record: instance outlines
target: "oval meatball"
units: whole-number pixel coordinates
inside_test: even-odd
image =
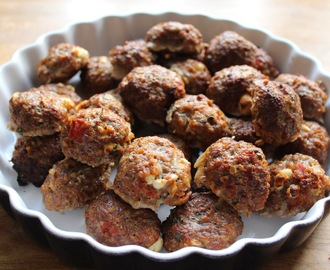
[[[254,84],[255,80],[262,79],[267,79],[267,76],[263,74],[259,71],[251,66],[243,65],[235,65],[221,70],[215,73],[213,77],[211,78],[210,83],[206,91],[206,95],[216,103],[221,109],[225,114],[236,116],[242,116],[251,115],[250,109],[252,105],[252,94],[250,88]]]
[[[270,144],[277,146],[285,144],[295,140],[297,138],[301,128],[303,117],[303,113],[301,107],[300,99],[296,92],[289,85],[274,81],[262,80],[254,83],[253,96],[253,103],[251,108],[251,112],[257,136],[261,136],[260,145],[264,143]]]
[[[234,243],[239,235],[241,235],[243,228],[243,223],[239,214],[232,206],[210,192],[206,192],[204,193],[193,193],[188,201],[184,204],[172,209],[169,217],[162,224],[163,229],[164,247],[166,251],[171,252],[190,246],[194,246],[214,250],[224,249]]]
[[[118,83],[113,76],[113,72],[114,68],[110,61],[109,57],[105,56],[95,56],[90,58],[87,65],[82,70],[81,75],[80,73],[81,81],[86,96],[89,97],[95,94],[101,93],[111,89],[115,88]]]
[[[62,151],[59,133],[53,135],[28,137],[24,136],[18,138],[16,142],[12,157],[13,168],[18,173],[17,180],[20,185],[24,185],[31,183],[38,187],[43,183],[48,174],[48,170],[52,167],[54,163],[63,159],[64,155]]]
[[[263,209],[269,192],[269,182],[270,178],[267,161],[262,150],[250,143],[242,141],[235,141],[234,139],[226,137],[220,139],[214,143],[203,153],[198,158],[194,166],[197,170],[194,180],[198,188],[204,186],[233,206],[237,211],[248,216],[253,212]]]
[[[123,105],[121,96],[119,94],[116,88],[112,90],[110,90],[103,93],[96,94],[92,96],[88,99],[83,101],[76,106],[76,111],[78,111],[82,109],[93,108],[106,108],[112,111],[123,118],[123,119],[129,123],[133,124],[133,116],[131,112]]]
[[[153,64],[155,60],[155,56],[150,52],[144,40],[133,40],[131,41],[127,41],[122,45],[118,45],[112,48],[109,53],[110,55],[110,60],[113,66],[113,72],[112,74],[115,79],[120,80],[124,77],[135,67],[147,66]]]
[[[8,125],[8,128],[12,131],[17,132],[25,136],[36,136],[51,135],[61,131],[63,123],[65,122],[76,104],[71,98],[66,95],[62,95],[46,89],[43,87],[39,88],[32,88],[27,91],[14,93],[9,102],[10,118]]]
[[[51,83],[58,82],[65,82],[67,81],[88,64],[89,56],[89,52],[85,49],[79,46],[74,45],[69,43],[59,43],[50,48],[47,56],[40,61],[37,72],[38,78],[41,84]]]
[[[268,53],[237,33],[232,31],[225,31],[211,39],[205,53],[204,62],[212,74],[224,68],[236,65],[248,65],[255,68],[264,74],[272,78],[277,76],[279,73],[272,58]]]
[[[103,164],[114,163],[120,156],[126,147],[134,137],[134,135],[131,131],[130,124],[126,122],[123,118],[106,108],[90,108],[80,110],[69,117],[61,133],[62,150],[66,157],[70,157],[94,167]]]
[[[328,158],[328,153],[330,140],[329,135],[325,127],[320,125],[318,122],[310,121],[303,121],[302,127],[300,131],[296,140],[282,146],[277,149],[277,155],[283,156],[285,154],[293,154],[297,152],[303,154],[308,155],[314,158],[319,161],[320,165],[324,168],[326,167]]]
[[[166,51],[171,52],[187,54],[197,54],[201,53],[204,48],[203,38],[201,32],[191,24],[185,24],[178,22],[172,21],[165,22],[159,23],[151,27],[147,32],[145,36],[145,40],[149,49],[156,52]]]
[[[276,78],[276,82],[277,81],[288,84],[296,91],[300,98],[304,118],[321,122],[323,122],[323,116],[326,110],[325,105],[327,98],[327,92],[323,89],[321,85],[314,81],[309,79],[302,75],[285,74],[281,74]]]
[[[65,97],[66,96],[70,98],[77,104],[82,101],[82,98],[76,93],[75,88],[71,85],[67,85],[62,83],[59,83],[55,84],[47,84],[39,86],[38,89],[39,89],[47,91],[51,91],[56,93],[60,95]]]
[[[197,95],[188,95],[174,102],[174,103],[170,108],[167,114],[166,121],[168,124],[169,131],[184,139],[190,146],[202,149],[206,149],[209,145],[218,139],[227,135],[228,133],[228,124],[227,119],[223,113],[212,101],[202,94]]]
[[[125,150],[123,155],[120,160],[118,165],[117,172],[112,188],[121,198],[130,204],[135,208],[149,208],[154,210],[159,208],[162,203],[172,206],[181,204],[187,201],[191,193],[190,189],[191,179],[191,164],[184,156],[183,152],[167,139],[156,136],[149,136],[135,139]]]
[[[63,211],[81,208],[85,206],[91,201],[102,193],[107,189],[108,180],[110,176],[111,167],[107,165],[103,165],[96,167],[92,167],[70,158],[66,158],[54,164],[41,187],[43,202],[47,210]]]
[[[307,211],[313,206],[315,202],[324,197],[329,193],[330,185],[330,180],[329,176],[326,176],[324,171],[317,160],[309,156],[298,153],[291,155],[286,155],[280,160],[272,162],[269,167],[271,177],[270,186],[270,193],[264,208],[261,212],[261,215],[268,216],[279,216],[284,217],[293,216],[301,212]]]
[[[185,59],[187,60],[176,61],[168,68],[180,75],[184,82],[185,86],[186,93],[191,94],[204,94],[209,84],[211,77],[210,73],[207,68],[202,62],[192,59]]]
[[[161,223],[156,213],[149,209],[135,209],[133,208],[114,193],[110,191],[100,196],[91,202],[84,213],[87,233],[96,239],[100,243],[110,246],[137,245],[156,251],[160,251],[163,242],[161,235]]]
[[[120,95],[121,95],[125,103],[140,120],[156,124],[161,126],[165,125],[166,112],[174,101],[184,96],[185,92],[184,83],[179,75],[172,71],[158,65],[151,65],[144,67],[136,67],[123,79],[119,86]]]

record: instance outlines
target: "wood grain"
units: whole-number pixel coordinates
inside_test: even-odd
[[[18,0],[0,0],[0,64],[7,62],[16,50],[35,41],[38,37],[46,32],[59,29],[77,20],[90,20],[109,13],[124,13],[150,11],[158,12],[165,11],[182,11],[190,13],[200,13],[234,20],[249,25],[265,28],[276,35],[289,39],[295,43],[304,51],[318,58],[327,72],[330,72],[330,38],[329,34],[330,24],[330,1],[318,0],[225,0],[221,1],[213,0],[197,1],[199,0],[137,1],[133,0],[117,1],[95,0],[91,1],[83,0],[32,0],[28,1]],[[0,207],[0,270],[27,269],[77,269],[61,261],[52,250],[39,244],[24,233],[21,227]],[[311,236],[303,245],[291,252],[279,254],[265,265],[263,269],[330,269],[330,220],[328,216],[317,228]]]

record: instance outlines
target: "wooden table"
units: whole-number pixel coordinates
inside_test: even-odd
[[[6,63],[17,49],[32,42],[40,35],[48,31],[55,30],[77,20],[86,20],[93,19],[108,13],[119,13],[143,11],[183,11],[193,13],[202,13],[235,20],[250,25],[260,26],[267,29],[277,35],[290,39],[304,51],[318,58],[329,73],[330,71],[330,1],[320,0],[239,0],[207,0],[199,1],[195,0],[139,1],[133,0],[117,1],[95,0],[91,1],[77,0],[0,0],[0,64]],[[24,233],[18,224],[7,215],[0,206],[0,269],[4,270],[11,269],[76,269],[59,260],[51,250],[40,245]],[[267,264],[263,269],[330,269],[330,218],[326,218],[302,246],[291,252],[278,255]]]

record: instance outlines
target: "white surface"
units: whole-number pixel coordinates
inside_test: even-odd
[[[328,89],[330,89],[330,77],[325,73],[317,60],[301,52],[295,45],[290,42],[274,36],[264,30],[250,29],[230,21],[218,20],[201,16],[182,16],[175,14],[164,14],[159,16],[145,15],[137,15],[113,18],[109,17],[90,22],[72,25],[60,31],[46,34],[38,39],[35,43],[18,51],[10,62],[0,67],[0,167],[1,171],[0,178],[0,189],[4,190],[10,194],[10,200],[13,208],[20,212],[39,217],[46,229],[64,237],[86,239],[92,246],[110,253],[125,252],[136,250],[154,258],[163,259],[173,259],[197,250],[207,255],[220,256],[239,251],[246,243],[255,243],[266,244],[273,243],[287,236],[291,229],[298,224],[306,224],[320,218],[323,214],[325,201],[330,199],[326,198],[321,200],[307,213],[284,219],[280,218],[266,218],[254,214],[249,218],[243,217],[244,225],[244,231],[237,242],[227,249],[216,251],[211,251],[194,248],[186,248],[170,254],[160,254],[135,246],[130,246],[115,248],[108,247],[101,245],[85,234],[85,228],[82,209],[61,213],[47,211],[42,203],[40,190],[32,185],[21,187],[17,185],[16,174],[13,170],[10,161],[15,141],[15,135],[6,128],[9,117],[8,108],[8,102],[13,92],[18,91],[24,91],[36,85],[36,68],[39,60],[45,56],[49,48],[57,43],[64,41],[75,43],[89,50],[92,56],[101,55],[107,55],[111,47],[130,39],[143,38],[146,31],[153,25],[161,21],[176,20],[186,23],[190,23],[197,27],[202,33],[206,42],[216,35],[225,30],[232,30],[237,32],[266,50],[275,60],[278,67],[281,72],[299,73],[316,80],[322,80]],[[161,219],[165,219],[169,212],[169,207],[162,207],[159,212]],[[326,117],[326,127],[330,127],[329,111]],[[329,110],[329,101],[326,106]]]

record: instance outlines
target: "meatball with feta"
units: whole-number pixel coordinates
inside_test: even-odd
[[[314,81],[309,79],[302,75],[284,74],[280,74],[275,80],[290,85],[296,91],[300,98],[304,118],[306,119],[318,121],[323,123],[323,116],[326,110],[325,105],[327,98],[327,94],[325,90],[322,85]]]
[[[193,193],[188,201],[184,204],[172,209],[169,217],[162,224],[163,229],[164,247],[166,251],[171,252],[178,250],[185,247],[194,246],[214,250],[218,250],[226,248],[235,242],[238,236],[242,234],[243,228],[243,223],[239,214],[234,208],[222,199],[210,192],[206,192],[202,193]]]
[[[82,109],[69,117],[66,122],[61,133],[62,150],[66,157],[70,157],[94,167],[104,164],[113,163],[120,157],[126,147],[134,137],[134,135],[131,131],[130,124],[117,114],[106,108],[88,108],[86,109]]]
[[[192,147],[196,148],[205,149],[212,143],[228,134],[228,124],[227,119],[222,111],[209,99],[203,94],[197,95],[188,95],[174,102],[167,113],[166,121],[168,124],[169,131],[183,139]]]
[[[92,96],[88,99],[83,101],[76,106],[76,111],[78,111],[82,109],[93,108],[106,108],[112,111],[123,118],[123,119],[129,123],[133,124],[133,116],[129,109],[125,106],[123,105],[121,96],[119,94],[116,88],[112,90],[110,90],[103,93],[96,94]]]
[[[148,48],[145,41],[141,39],[137,40],[126,41],[123,45],[118,45],[112,48],[109,53],[110,57],[111,64],[113,65],[113,71],[112,75],[115,79],[120,80],[124,77],[135,67],[152,65],[155,61],[155,57],[152,53]]]
[[[226,31],[211,39],[205,53],[204,62],[212,74],[224,68],[236,65],[248,65],[253,67],[262,73],[272,78],[276,77],[279,73],[271,56],[264,50],[237,33],[232,31]]]
[[[82,70],[81,74],[80,74],[82,86],[83,86],[84,94],[88,97],[98,93],[101,93],[116,87],[118,83],[113,76],[113,66],[110,61],[109,57],[105,56],[94,56],[89,59],[88,63]]]
[[[51,83],[58,82],[66,82],[72,77],[80,70],[85,67],[88,63],[89,59],[89,52],[85,49],[79,46],[73,44],[67,43],[59,43],[50,48],[47,56],[40,61],[37,72],[38,78],[41,84]]]
[[[40,85],[38,88],[39,89],[47,91],[51,91],[56,93],[62,96],[66,96],[70,98],[77,104],[82,101],[82,99],[77,93],[74,87],[74,86],[66,84],[61,83],[51,84],[53,83],[49,84]]]
[[[258,80],[253,87],[253,100],[251,110],[251,112],[256,133],[262,139],[258,142],[260,145],[265,144],[270,144],[274,146],[282,145],[293,141],[297,138],[300,131],[303,119],[303,114],[299,97],[292,87],[286,84],[274,81],[264,80]]]
[[[179,22],[173,21],[168,21],[159,23],[151,27],[147,32],[145,36],[145,40],[149,49],[156,52],[169,52],[185,54],[196,55],[202,52],[204,46],[203,37],[201,33],[197,28],[190,24],[184,24]]]
[[[175,146],[172,142],[165,138],[161,138],[157,136],[148,136],[135,139],[130,145],[126,147],[124,153],[119,162],[116,176],[112,188],[116,194],[135,208],[149,208],[154,210],[159,208],[162,203],[172,206],[179,205],[185,203],[191,194],[190,188],[191,184],[191,164],[185,157],[182,151]]]
[[[95,198],[104,192],[107,188],[111,167],[107,165],[103,165],[96,167],[92,167],[70,158],[66,158],[54,164],[41,187],[41,192],[44,204],[47,210],[60,211],[70,210],[84,207]]]
[[[263,74],[259,71],[251,66],[243,65],[235,65],[221,70],[215,73],[213,77],[211,78],[210,83],[206,91],[206,96],[213,100],[221,109],[225,114],[235,116],[246,116],[251,115],[250,109],[252,105],[252,94],[250,89],[256,80],[261,79],[267,79],[267,76]]]
[[[327,163],[328,157],[328,153],[330,140],[329,135],[325,127],[314,121],[303,121],[301,129],[296,140],[277,148],[277,155],[283,156],[285,154],[293,154],[297,152],[300,153],[311,156],[317,160],[324,169]]]
[[[268,163],[262,150],[250,143],[242,141],[237,141],[228,137],[220,139],[207,148],[205,152],[200,155],[194,166],[197,170],[194,180],[198,188],[204,186],[233,206],[239,212],[248,216],[253,212],[263,209],[269,192],[269,183],[270,177],[268,167]]]
[[[135,68],[123,78],[119,86],[119,90],[124,102],[139,119],[146,122],[156,124],[160,126],[164,126],[167,111],[173,102],[185,95],[184,83],[179,75],[159,65],[152,65],[148,66]]]
[[[109,191],[93,200],[88,206],[84,214],[87,234],[91,235],[93,237],[99,242],[105,245],[110,246],[138,245],[149,249],[153,251],[159,251],[162,247],[163,241],[161,235],[161,223],[156,213],[149,209],[134,209],[113,192]]]
[[[274,161],[269,166],[271,178],[270,185],[270,193],[264,208],[261,212],[261,215],[268,216],[279,216],[284,217],[293,216],[301,212],[304,212],[308,210],[320,199],[328,195],[330,188],[330,178],[327,176],[317,160],[304,154],[296,153],[296,154],[284,156],[281,160]]]
[[[14,93],[9,102],[10,119],[7,127],[12,131],[17,132],[24,136],[36,136],[51,135],[61,131],[63,123],[64,123],[75,107],[76,103],[70,96],[57,93],[54,91],[49,91],[49,89],[43,86],[39,88],[32,88],[27,91]]]
[[[36,136],[32,137],[20,136],[16,141],[14,150],[12,156],[13,169],[18,173],[17,180],[20,185],[24,185],[31,183],[38,187],[43,183],[48,174],[48,170],[52,167],[54,163],[63,159],[64,155],[62,151],[59,133],[54,134],[46,136]]]
[[[169,69],[175,72],[180,75],[184,82],[185,86],[186,93],[191,94],[204,94],[209,84],[211,77],[210,73],[204,63],[194,59],[185,59],[187,60],[176,61],[170,65]]]

